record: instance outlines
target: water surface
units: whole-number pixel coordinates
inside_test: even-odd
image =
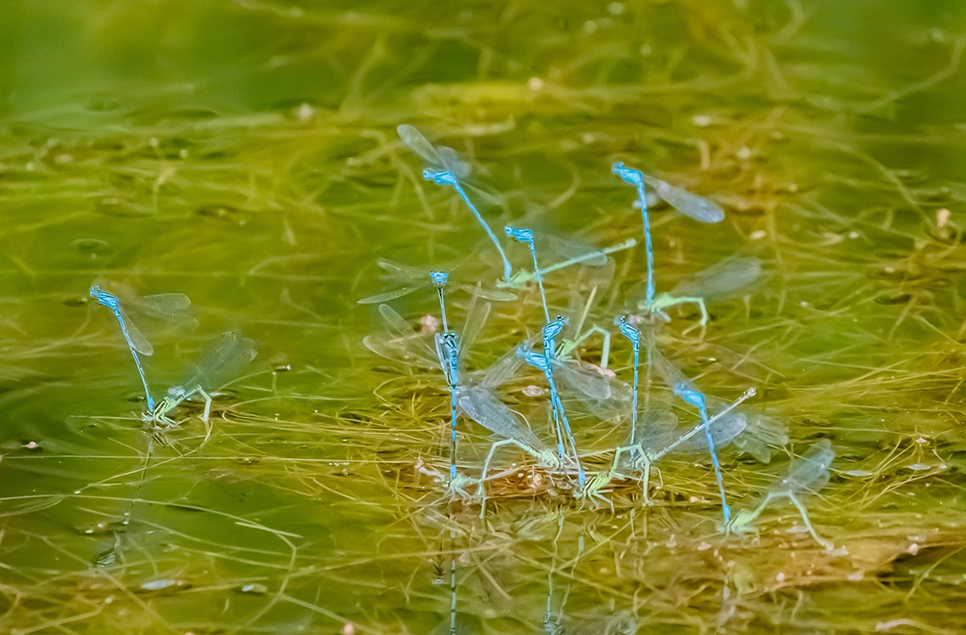
[[[960,66],[966,23],[960,3],[830,2],[476,3],[451,10],[436,3],[150,2],[14,2],[0,8],[0,277],[0,448],[0,625],[12,633],[449,633],[451,563],[456,562],[456,624],[464,633],[955,632],[963,620],[962,370],[966,334],[962,234],[966,86]],[[828,439],[836,453],[828,484],[803,499],[814,527],[835,549],[815,543],[790,504],[771,507],[753,524],[759,535],[722,536],[715,478],[706,454],[668,456],[653,475],[647,507],[636,479],[617,479],[595,501],[573,501],[570,485],[511,448],[498,456],[485,520],[475,500],[451,503],[447,493],[449,399],[439,370],[404,367],[372,355],[361,340],[382,330],[378,310],[355,302],[398,285],[376,265],[381,257],[424,269],[452,265],[452,281],[493,287],[502,269],[483,232],[453,192],[422,181],[420,160],[397,141],[400,123],[409,123],[473,163],[474,183],[496,195],[482,212],[497,232],[508,222],[600,247],[643,236],[633,190],[609,172],[618,159],[722,203],[726,221],[705,227],[663,206],[652,209],[658,292],[730,256],[759,257],[764,279],[743,292],[709,303],[712,320],[702,331],[693,305],[671,309],[658,344],[704,391],[728,401],[754,386],[752,406],[787,425],[789,442],[765,465],[731,447],[721,451],[726,489],[736,511],[752,505],[817,440]],[[142,294],[177,292],[191,297],[196,330],[139,321],[156,351],[144,364],[155,397],[177,383],[220,332],[235,329],[256,340],[260,355],[215,401],[210,440],[194,406],[177,410],[180,426],[154,434],[142,425],[143,392],[115,320],[86,296],[95,280],[127,284]],[[482,369],[543,325],[536,289],[531,283],[513,303],[496,303],[466,367]],[[615,278],[587,319],[613,332],[610,368],[630,382],[631,350],[611,324],[646,271],[642,247],[615,253]],[[626,442],[628,411],[611,421],[568,397],[589,472],[607,470],[613,448]],[[523,370],[500,393],[547,439],[545,397],[528,396],[543,379]],[[576,321],[583,274],[563,271],[547,279],[551,306]],[[492,439],[468,420],[459,429],[461,471],[477,477]],[[390,303],[413,325],[438,311],[435,294],[427,288]],[[451,287],[450,318],[461,326],[470,296]],[[578,354],[600,364],[601,340],[592,337]],[[682,405],[674,410],[682,425],[695,425],[696,412]],[[529,268],[526,252],[513,249],[514,267]],[[655,378],[650,392],[659,400],[669,391]]]

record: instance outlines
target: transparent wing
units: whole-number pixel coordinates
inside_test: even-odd
[[[639,415],[637,430],[635,434],[635,439],[648,453],[654,453],[662,450],[667,447],[680,436],[676,431],[678,419],[671,409],[670,405],[666,403],[656,403],[652,402],[649,408]]]
[[[397,336],[402,337],[417,336],[408,322],[403,318],[393,309],[387,305],[383,304],[379,306],[379,311],[391,333]]]
[[[724,220],[724,212],[720,205],[706,198],[699,196],[650,176],[644,175],[645,182],[653,188],[663,200],[682,213],[696,220],[706,223],[716,223]]]
[[[153,347],[147,339],[130,318],[125,311],[118,306],[120,314],[123,320],[135,350],[140,353],[146,356],[152,356],[154,351]]]
[[[550,273],[560,269],[578,264],[587,264],[590,266],[603,266],[599,264],[593,264],[601,262],[597,256],[588,252],[588,257],[591,262],[586,263],[582,263],[579,255],[569,261],[565,260],[555,264],[545,265],[541,269],[543,273]],[[597,251],[605,256],[634,247],[637,243],[637,239],[631,238],[620,243],[597,250],[596,248],[592,251]]]
[[[758,414],[745,412],[748,422],[746,430],[735,439],[735,445],[742,451],[752,455],[761,463],[768,464],[772,457],[776,448],[784,446],[788,443],[787,427],[778,420]]]
[[[387,273],[390,278],[417,284],[410,285],[412,288],[407,294],[429,285],[425,281],[427,277],[428,268],[411,267],[385,259],[379,259],[376,264]],[[516,299],[517,295],[505,291],[481,288],[478,296],[484,299],[495,301],[510,301]],[[450,272],[456,271],[465,259],[461,259],[454,262],[447,263],[433,268],[438,270]],[[473,294],[475,286],[462,283],[453,283],[452,278],[450,283],[464,291]],[[395,293],[393,290],[370,298],[366,298],[358,303],[370,304],[377,303],[373,298],[377,298]],[[390,296],[384,302],[401,296],[405,294]]]
[[[199,326],[198,320],[186,313],[192,302],[186,295],[178,293],[166,293],[132,298],[135,309],[150,316],[176,325],[180,327],[193,329]]]
[[[793,494],[806,491],[816,491],[826,484],[829,478],[829,468],[836,455],[828,439],[822,439],[814,444],[798,462],[793,465],[787,477],[783,479],[774,487],[772,491],[789,492]]]
[[[518,297],[512,293],[500,290],[482,289],[481,287],[477,293],[479,297],[488,300],[505,302],[514,300]],[[457,283],[455,286],[466,292],[471,293],[475,291],[476,287],[467,284]]]
[[[358,304],[380,304],[412,293],[428,285],[409,286],[403,287],[387,292],[367,297],[357,301]]]
[[[416,128],[408,124],[402,124],[397,127],[397,132],[400,138],[406,146],[430,164],[436,167],[445,167],[443,160],[437,151]]]
[[[746,399],[755,394],[755,389],[748,389],[736,400],[730,404],[723,410],[718,411],[710,417],[712,440],[719,436],[721,441],[726,443],[725,439],[733,439],[735,434],[740,434],[747,425],[747,418],[743,415],[736,417],[734,408]],[[685,430],[680,433],[676,433],[676,438],[662,449],[652,455],[652,460],[657,460],[681,447],[691,444],[698,436],[705,438],[705,443],[699,447],[706,448],[705,422],[701,422],[689,430]],[[720,425],[720,431],[716,431],[714,427]]]
[[[479,307],[476,301],[478,296],[474,294],[468,309],[466,320],[462,334],[460,344],[461,352],[464,354],[471,349],[484,324],[491,310],[491,306],[489,302],[485,302]]]
[[[559,380],[563,387],[573,389],[586,399],[599,403],[611,401],[626,402],[632,400],[632,389],[628,384],[618,379],[601,374],[595,366],[581,362],[570,360],[563,362],[554,359],[553,364],[554,379]]]
[[[431,369],[439,367],[440,363],[439,359],[417,335],[413,334],[412,338],[388,338],[370,335],[363,338],[363,344],[372,352],[391,361],[401,362],[405,364]]]
[[[567,241],[551,236],[543,234],[535,234],[537,251],[542,273],[547,274],[562,268],[575,265],[592,266],[597,267],[605,265],[608,259],[606,254],[600,250],[592,247]]]
[[[702,297],[706,298],[713,297],[723,298],[744,290],[751,286],[762,275],[762,263],[760,259],[752,257],[746,258],[730,258],[714,265],[697,274],[693,278],[681,282],[672,290],[672,295],[681,296]]]
[[[775,447],[780,447],[784,446],[789,442],[788,431],[788,427],[778,419],[760,414],[755,413],[748,415],[749,422],[748,429],[754,431],[757,437],[761,439],[766,443]]]
[[[179,327],[194,328],[198,327],[198,321],[184,311],[190,307],[191,302],[187,295],[176,293],[169,293],[144,296],[138,296],[130,286],[118,283],[114,284],[108,283],[111,287],[116,288],[118,297],[122,300],[123,305],[138,316],[145,316],[174,324]]]
[[[540,450],[546,448],[545,444],[524,424],[519,416],[501,401],[497,397],[492,391],[482,386],[472,386],[461,390],[458,396],[458,404],[461,410],[471,419],[495,434],[508,439],[514,439],[535,450]]]
[[[473,199],[479,207],[495,207],[507,210],[507,199],[505,195],[489,187],[484,188],[465,181],[460,181],[462,188],[472,194]]]
[[[669,388],[673,388],[678,385],[681,384],[693,389],[693,385],[677,367],[675,366],[654,347],[649,350],[652,366]]]
[[[390,274],[391,277],[405,280],[416,281],[425,279],[426,273],[426,268],[421,268],[411,267],[385,259],[380,258],[376,261],[378,266],[385,271]],[[440,267],[441,270],[450,271],[450,269],[444,267]]]
[[[634,309],[643,309],[645,305],[647,293],[647,280],[645,279],[635,284],[628,289],[625,294],[625,301],[628,306]]]
[[[197,365],[193,373],[182,385],[185,389],[190,389],[196,386],[206,387],[210,389],[219,387],[228,379],[234,376],[253,360],[257,354],[254,340],[240,336],[237,332],[231,331],[223,334]]]
[[[487,369],[483,374],[482,385],[489,388],[495,388],[504,384],[512,378],[523,364],[523,362],[516,353],[516,346],[502,356]],[[542,338],[539,332],[528,338],[524,345],[530,349]]]
[[[746,416],[741,413],[732,412],[713,421],[710,427],[712,439],[716,449],[720,450],[734,441],[745,431],[747,424]],[[676,450],[687,453],[695,453],[708,451],[707,437],[704,433],[695,435],[679,446]],[[690,430],[680,430],[682,435]]]
[[[568,300],[569,316],[579,316],[577,324],[581,329],[596,317],[595,310],[605,296],[614,276],[616,263],[612,258],[608,258],[607,264],[603,266],[585,269],[568,281],[567,286],[571,289]]]
[[[612,257],[607,257],[606,262],[602,265],[594,267],[587,276],[584,286],[588,288],[598,288],[598,297],[603,298],[603,291],[607,290],[613,281],[616,270],[616,262]]]
[[[424,338],[414,331],[408,323],[395,311],[387,305],[383,304],[378,308],[386,324],[389,332],[387,336],[367,336],[363,339],[363,343],[370,351],[392,361],[397,361],[426,368],[437,368],[440,364],[440,360]]]
[[[736,446],[741,452],[749,454],[761,463],[766,464],[770,463],[774,451],[764,442],[746,429],[745,433],[737,437],[734,441]]]
[[[523,362],[518,357],[514,351],[510,351],[502,356],[485,371],[482,382],[483,386],[493,388],[500,386],[506,383],[517,373]]]
[[[440,146],[437,150],[443,165],[446,169],[453,173],[456,178],[462,180],[469,176],[471,172],[471,165],[467,162],[461,160],[458,154],[454,149],[444,146]]]
[[[186,295],[178,293],[165,293],[145,296],[135,299],[136,303],[147,310],[167,315],[173,314],[184,311],[191,305],[191,301]]]

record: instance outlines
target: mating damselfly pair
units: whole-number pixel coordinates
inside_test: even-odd
[[[379,355],[418,369],[439,370],[450,404],[447,431],[449,454],[447,488],[453,497],[480,500],[481,515],[486,513],[487,485],[500,476],[491,474],[497,450],[510,445],[519,449],[577,500],[613,503],[606,495],[616,482],[640,482],[646,503],[651,472],[667,455],[706,452],[710,458],[722,512],[722,530],[741,534],[771,500],[784,497],[794,502],[811,532],[822,544],[806,515],[800,497],[825,482],[834,453],[826,442],[818,443],[803,459],[805,465],[780,482],[756,509],[733,515],[728,500],[727,474],[718,453],[729,446],[764,463],[789,442],[786,425],[778,418],[741,403],[757,392],[752,385],[730,401],[705,393],[662,351],[669,346],[661,328],[672,319],[668,309],[685,303],[697,305],[702,336],[712,319],[707,302],[749,295],[765,273],[762,261],[753,256],[733,255],[665,293],[657,294],[649,202],[658,198],[683,215],[704,224],[720,223],[726,216],[720,204],[618,161],[611,172],[634,188],[643,226],[646,278],[626,289],[612,289],[614,255],[636,246],[633,237],[607,248],[580,247],[519,225],[507,225],[502,233],[510,242],[502,242],[473,201],[464,182],[471,170],[453,149],[434,146],[410,124],[397,128],[401,141],[427,162],[424,179],[453,189],[481,227],[500,258],[502,273],[492,287],[486,280],[462,279],[457,286],[471,294],[462,331],[457,330],[444,298],[450,272],[415,268],[379,262],[389,272],[406,272],[408,286],[364,299],[360,302],[378,305],[388,331],[365,338],[366,347]],[[536,331],[508,348],[489,368],[469,369],[469,352],[495,307],[516,306],[526,310],[528,290],[536,287],[542,323],[519,324],[525,332]],[[386,302],[419,290],[421,283],[436,290],[443,330],[435,332],[418,331]],[[462,463],[457,445],[460,415],[495,435],[484,460],[475,469]],[[621,380],[609,366],[612,327],[631,345],[630,383]],[[613,458],[596,472],[586,467],[601,451],[585,452],[581,447],[598,445],[594,431],[610,425],[610,436],[624,437],[612,446]],[[514,273],[507,246],[524,245],[530,269]],[[529,366],[542,378],[543,389],[531,385],[522,391],[514,384]],[[596,305],[605,293],[624,298],[622,309],[609,315]],[[560,312],[559,287],[569,287],[567,295],[585,295],[584,303],[569,303],[570,316]],[[690,409],[697,422],[679,427],[675,410]],[[601,350],[587,348],[589,336],[602,335]],[[547,395],[543,403],[520,399],[521,394]],[[592,288],[579,289],[581,279],[594,279]],[[546,433],[530,421],[546,420]],[[586,275],[597,268],[608,274]]]
[[[182,383],[171,387],[163,398],[156,402],[151,393],[139,354],[146,356],[153,356],[154,348],[122,306],[118,295],[104,290],[99,284],[94,284],[90,289],[89,295],[99,304],[111,310],[117,321],[123,337],[133,358],[144,389],[146,409],[142,414],[144,421],[172,427],[176,423],[170,416],[179,405],[194,396],[202,398],[205,404],[201,420],[207,424],[212,405],[211,391],[222,386],[226,380],[232,378],[256,356],[255,342],[234,331],[225,332],[209,349]],[[164,320],[197,323],[194,319],[184,313],[190,305],[190,298],[180,293],[160,294],[138,298],[128,292],[129,300],[125,305],[131,304]]]

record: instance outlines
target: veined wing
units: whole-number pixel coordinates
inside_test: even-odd
[[[409,323],[403,318],[393,309],[388,305],[383,304],[379,306],[379,311],[391,333],[399,337],[416,336],[417,334],[413,330]]]
[[[241,336],[236,332],[230,331],[223,334],[198,363],[192,375],[182,384],[183,388],[189,390],[197,386],[210,389],[217,388],[229,378],[234,376],[253,360],[257,353],[254,341]]]
[[[679,435],[675,435],[678,419],[668,403],[663,402],[657,403],[652,399],[647,409],[639,414],[637,429],[635,433],[635,441],[640,444],[643,449],[650,454],[655,454],[674,442]]]
[[[829,468],[835,457],[835,453],[828,439],[822,439],[814,444],[798,462],[792,466],[788,475],[772,488],[772,492],[786,492],[794,494],[807,491],[816,491],[825,485],[829,478]]]
[[[151,344],[123,309],[118,305],[119,312],[123,320],[129,336],[134,347],[138,352],[146,356],[153,355],[154,350]]]
[[[680,283],[672,290],[672,295],[680,297],[684,296],[709,298],[714,297],[722,298],[743,291],[752,285],[762,275],[762,263],[760,259],[753,257],[745,258],[731,258],[724,260]]]
[[[425,285],[409,286],[398,288],[394,290],[360,299],[356,303],[365,305],[370,304],[380,304],[407,295],[427,286],[429,284]]]
[[[693,427],[684,427],[676,425],[678,420],[668,404],[661,403],[654,406],[640,418],[638,437],[643,448],[652,456],[664,453],[665,449],[693,431]],[[734,417],[729,414],[711,423],[712,440],[717,448],[724,447],[733,441],[745,428],[746,422],[743,416]],[[708,451],[707,440],[705,434],[692,434],[687,440],[676,444],[674,450],[689,454]]]
[[[191,305],[191,301],[186,295],[179,293],[166,293],[144,296],[133,300],[147,311],[153,311],[163,315],[169,315],[184,311]]]
[[[404,144],[425,160],[432,168],[428,170],[424,170],[423,175],[425,179],[435,181],[446,172],[455,179],[457,191],[463,188],[471,190],[488,205],[505,207],[505,197],[491,193],[466,183],[465,179],[470,175],[471,165],[461,159],[456,151],[451,148],[443,146],[435,147],[425,139],[421,133],[411,125],[403,124],[397,127],[397,131]]]
[[[518,297],[512,293],[495,289],[486,289],[480,288],[478,292],[474,286],[462,283],[455,283],[455,286],[468,293],[475,293],[481,298],[493,301],[503,302],[515,300]]]
[[[426,340],[413,330],[407,322],[395,311],[387,305],[383,304],[378,308],[388,327],[389,333],[385,336],[366,336],[363,340],[363,344],[372,352],[387,359],[425,368],[438,368],[441,363],[437,355]]]
[[[427,277],[427,271],[422,269],[408,267],[380,258],[377,262],[379,267],[386,271],[393,277],[411,283],[392,290],[363,298],[357,301],[358,304],[379,304],[402,297],[423,288],[428,287],[430,283]]]
[[[475,290],[467,310],[466,319],[460,340],[461,357],[470,350],[483,327],[491,309],[491,305],[488,301],[477,307],[479,285]]]
[[[574,360],[565,361],[553,360],[553,370],[555,379],[559,378],[562,385],[566,388],[573,389],[589,400],[599,403],[611,401],[626,402],[632,400],[632,389],[628,384],[616,378],[603,375],[595,366]]]
[[[430,268],[422,267],[414,267],[395,262],[387,259],[380,258],[376,260],[377,265],[387,273],[392,278],[410,282],[426,283],[428,271],[431,269],[442,271],[451,272],[462,264],[462,261],[453,262]]]
[[[411,267],[384,259],[378,259],[377,264],[392,277],[406,282],[415,283],[395,290],[369,297],[359,301],[360,304],[373,304],[399,298],[429,285],[426,281],[428,269]],[[481,298],[494,301],[510,301],[516,299],[517,295],[505,291],[481,288],[478,294]],[[450,281],[449,284],[469,293],[473,293],[476,287],[472,285]],[[434,268],[438,270],[451,272],[462,264],[462,260],[454,263]]]
[[[601,263],[598,253],[608,257],[610,254],[634,247],[637,243],[636,239],[632,238],[617,244],[600,249],[590,248],[581,248],[571,258],[562,260],[554,264],[541,266],[541,273],[546,274],[551,273],[560,269],[575,265],[602,266],[612,260],[608,258],[605,262]]]
[[[471,171],[470,165],[460,159],[458,153],[451,148],[445,146],[435,147],[413,126],[408,124],[402,124],[397,127],[397,132],[404,144],[434,168],[441,168],[451,172],[458,179],[465,179]]]
[[[454,149],[446,146],[439,146],[437,149],[444,166],[460,180],[467,178],[471,172],[471,167],[469,163],[462,160]]]
[[[661,450],[655,453],[651,458],[657,460],[680,447],[690,442],[694,437],[699,435],[706,437],[705,431],[710,423],[713,440],[715,435],[714,428],[719,422],[725,422],[725,429],[740,427],[741,422],[735,423],[728,423],[726,419],[731,417],[736,407],[741,403],[756,393],[755,388],[749,388],[736,400],[730,404],[724,409],[719,411],[710,417],[707,423],[703,421],[680,436],[675,440]]]
[[[426,346],[425,352],[422,347],[414,344],[415,340],[422,340],[415,334],[410,338],[387,338],[370,335],[363,337],[363,344],[372,352],[389,360],[429,369],[434,368],[439,368],[441,363],[438,357]]]
[[[734,441],[746,430],[747,420],[744,414],[732,412],[713,421],[710,426],[712,440],[716,449],[720,450]],[[678,446],[677,450],[683,452],[690,453],[707,452],[708,448],[707,438],[705,434],[699,434],[692,437],[687,441]],[[681,435],[688,433],[689,429],[680,430]]]
[[[402,124],[397,127],[397,133],[405,145],[411,150],[432,166],[439,168],[445,167],[444,162],[434,146],[413,126],[408,124]]]
[[[516,353],[517,347],[513,347],[512,349],[503,355],[486,370],[483,374],[482,385],[488,388],[495,388],[504,384],[512,378],[524,363]],[[536,333],[526,340],[525,347],[532,348],[541,338],[541,333]]]
[[[653,346],[649,353],[654,368],[668,387],[673,389],[677,386],[683,384],[686,388],[695,389],[691,381],[661,353]]]
[[[653,188],[663,200],[682,213],[696,220],[706,223],[716,223],[724,220],[724,212],[720,205],[706,198],[699,196],[651,176],[644,175],[645,182]]]
[[[198,327],[198,321],[185,312],[192,302],[186,295],[178,293],[170,293],[141,296],[137,295],[133,288],[126,284],[107,281],[100,281],[103,285],[116,291],[119,307],[123,307],[122,312],[131,337],[135,345],[135,349],[145,355],[152,355],[153,348],[134,323],[129,316],[129,311],[134,313],[138,317],[146,316],[181,327],[194,328]]]
[[[767,444],[776,447],[783,447],[789,442],[788,429],[786,425],[777,419],[757,413],[750,413],[748,416],[749,423],[748,424],[749,430],[754,430],[757,437]]]
[[[598,267],[606,264],[608,260],[607,254],[596,248],[568,241],[552,236],[541,233],[534,232],[538,258],[541,262],[541,273],[546,274],[567,266],[578,265]],[[547,265],[547,261],[553,261],[552,265]]]
[[[514,439],[535,450],[545,449],[546,445],[523,423],[518,415],[501,401],[496,396],[491,390],[482,386],[470,386],[460,390],[458,397],[458,404],[461,410],[471,419],[495,434],[508,439]]]
[[[747,427],[743,433],[735,439],[735,445],[743,452],[750,454],[758,461],[765,464],[769,463],[776,448],[782,447],[788,443],[787,427],[776,419],[748,411],[737,413],[747,418]]]
[[[571,290],[568,300],[568,314],[572,316],[580,316],[575,326],[577,331],[582,331],[587,322],[595,319],[596,315],[595,310],[605,296],[608,289],[613,279],[616,263],[612,258],[608,258],[606,265],[583,270],[567,283]],[[577,332],[574,337],[578,337],[582,334]]]
[[[195,329],[198,325],[197,320],[185,312],[191,306],[191,300],[186,295],[179,293],[169,293],[140,296],[128,285],[121,283],[115,283],[105,282],[105,284],[115,289],[122,304],[137,315],[145,315],[152,318]]]

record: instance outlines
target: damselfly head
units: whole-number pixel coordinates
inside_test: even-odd
[[[703,406],[705,402],[705,397],[701,392],[690,387],[683,381],[675,384],[674,389],[674,393],[680,397],[687,403],[699,407]]]
[[[637,186],[643,186],[643,176],[641,172],[635,169],[626,167],[622,162],[617,162],[612,167],[612,172],[629,184]]]
[[[513,240],[526,244],[532,244],[534,241],[534,235],[531,229],[525,228],[514,228],[506,225],[504,229],[506,235]]]
[[[639,345],[640,337],[640,330],[628,322],[626,316],[615,317],[615,323],[619,328],[620,332],[635,345]]]
[[[431,271],[429,274],[433,285],[438,289],[442,289],[446,284],[448,279],[449,273],[441,271]]]
[[[443,340],[447,347],[452,348],[456,348],[458,345],[458,333],[454,331],[446,331],[443,335]]]
[[[558,315],[556,319],[543,327],[543,335],[544,339],[554,339],[560,334],[564,326],[569,321],[565,316]]]
[[[455,186],[457,183],[455,176],[449,171],[439,171],[428,168],[423,169],[423,178],[428,181],[431,181],[439,185],[446,185]]]
[[[101,286],[94,284],[90,290],[90,296],[96,299],[98,303],[113,310],[117,310],[119,306],[118,300],[116,296],[108,292],[102,290]]]

